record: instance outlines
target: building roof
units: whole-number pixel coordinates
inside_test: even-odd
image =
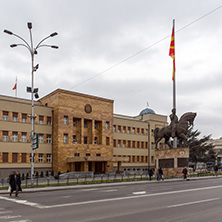
[[[141,116],[147,114],[156,114],[155,111],[150,108],[146,108],[142,110],[139,115]]]

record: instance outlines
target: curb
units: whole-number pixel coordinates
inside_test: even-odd
[[[140,184],[166,183],[173,182],[177,182],[194,181],[198,180],[215,179],[221,179],[222,177],[222,176],[205,176],[201,177],[188,177],[187,180],[181,179],[183,178],[170,179],[166,179],[163,181],[152,180],[152,181],[147,180],[139,181],[119,182],[104,183],[96,184],[86,184],[76,185],[56,186],[51,186],[32,188],[23,188],[22,194],[23,193],[43,192],[54,191],[56,191],[74,189],[82,189],[86,188],[103,187],[108,187],[125,185]],[[7,190],[0,190],[0,195],[3,194],[8,194]]]

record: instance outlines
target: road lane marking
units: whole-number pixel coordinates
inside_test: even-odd
[[[201,203],[209,202],[221,199],[219,198],[212,198],[214,199],[209,199],[197,201],[185,203],[175,205],[167,206],[167,208],[172,208],[179,207],[183,206],[196,204]]]
[[[146,191],[140,191],[138,192],[134,192],[131,194],[135,195],[139,195],[146,194]]]
[[[0,216],[0,219],[12,219],[22,217],[21,215],[13,216],[7,215],[9,216]]]
[[[0,214],[7,214],[12,213],[12,211],[0,211]]]
[[[107,199],[94,200],[88,201],[78,202],[72,203],[68,203],[52,205],[49,206],[36,203],[30,202],[26,200],[19,200],[0,196],[0,199],[2,199],[14,202],[20,204],[29,205],[27,206],[35,207],[41,209],[45,209],[62,207],[73,206],[89,204],[106,202],[117,201],[133,199],[147,197],[151,197],[165,195],[183,193],[190,192],[201,191],[205,190],[222,188],[222,185],[218,186],[213,186],[209,187],[197,188],[182,190],[172,191],[147,194],[142,195],[138,195],[123,197],[119,197]]]
[[[91,188],[89,189],[82,189],[78,191],[95,191],[99,189],[97,188]]]
[[[110,190],[102,190],[99,192],[116,192],[117,190],[118,189],[114,189]]]

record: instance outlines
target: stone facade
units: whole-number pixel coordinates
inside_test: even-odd
[[[188,167],[189,159],[189,148],[178,148],[174,149],[169,149],[157,150],[155,151],[156,167],[156,173],[160,167],[162,168],[164,176],[169,178],[170,177],[181,177],[182,173],[182,171],[185,166]]]

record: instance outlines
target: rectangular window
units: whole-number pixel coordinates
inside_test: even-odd
[[[85,156],[90,156],[90,153],[86,153]]]
[[[118,140],[118,146],[120,149],[121,145],[121,140]]]
[[[109,129],[110,128],[110,124],[107,120],[106,125],[106,129]]]
[[[73,141],[72,142],[76,144],[77,142],[77,140],[76,135],[73,135]]]
[[[144,148],[144,142],[141,142],[141,148]]]
[[[27,114],[22,113],[22,122],[25,123],[27,122]]]
[[[137,156],[137,162],[140,162],[140,158],[141,157]]]
[[[74,156],[79,157],[79,153],[74,153]]]
[[[126,128],[127,127],[123,126],[123,133],[126,133]]]
[[[144,135],[144,129],[142,127],[141,132],[141,134]]]
[[[68,134],[64,134],[63,137],[63,143],[68,143]]]
[[[88,138],[86,137],[84,137],[84,144],[87,144],[88,140]]]
[[[3,153],[3,161],[4,163],[8,162],[8,153]]]
[[[131,148],[131,141],[129,139],[128,144],[128,148]]]
[[[47,163],[51,163],[52,161],[52,155],[51,154],[47,154]]]
[[[47,125],[52,125],[52,118],[51,117],[47,117]]]
[[[8,120],[8,111],[3,111],[3,120]]]
[[[113,146],[116,147],[116,140],[114,138],[113,142]]]
[[[38,157],[38,161],[39,163],[43,163],[44,161],[44,155],[43,154],[39,154]]]
[[[123,140],[123,148],[127,147],[126,146],[126,140]]]
[[[116,125],[113,125],[113,132],[116,132]]]
[[[139,127],[138,129],[137,127],[137,135],[139,135],[140,131]]]
[[[97,144],[98,143],[97,138],[98,137],[94,137],[94,144]]]
[[[64,125],[68,125],[68,116],[64,116]]]
[[[108,137],[106,137],[106,145],[110,145],[110,138]]]
[[[44,124],[44,116],[39,116],[39,124]]]
[[[131,129],[132,128],[128,127],[128,134],[130,134]]]
[[[132,128],[132,134],[135,134],[135,128]]]
[[[13,111],[12,117],[12,121],[17,122],[18,120],[18,113],[14,112]]]
[[[133,145],[132,145],[134,149],[135,147],[135,141],[133,141]]]
[[[43,134],[39,134],[39,143],[44,143],[44,135]]]
[[[2,139],[4,142],[8,141],[8,131],[3,131],[3,135]]]
[[[17,163],[18,161],[18,153],[12,153],[12,161],[13,163]]]
[[[27,142],[27,133],[26,132],[22,132],[21,138],[21,142]]]
[[[96,156],[101,156],[101,154],[99,153],[97,153]]]
[[[140,143],[141,142],[137,141],[137,148],[140,148]]]
[[[22,157],[21,161],[22,163],[26,163],[27,159],[27,157],[26,153],[22,153]]]
[[[18,132],[13,132],[12,135],[12,142],[17,142],[18,140]]]
[[[118,126],[118,133],[122,132],[121,131],[121,126]]]
[[[148,129],[146,129],[146,135],[148,135]]]
[[[77,122],[76,118],[73,118],[73,127],[76,127],[77,126]]]
[[[87,120],[84,120],[84,128],[87,128]]]
[[[52,138],[51,134],[47,134],[47,143],[50,144],[52,143]]]
[[[97,123],[95,120],[94,128],[97,129],[98,128]]]

